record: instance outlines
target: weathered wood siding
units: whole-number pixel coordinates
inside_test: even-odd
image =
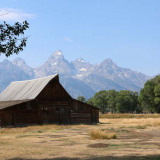
[[[95,108],[92,108],[91,117],[91,122],[94,123],[99,123],[99,110]]]
[[[42,124],[48,123],[65,124],[70,124],[70,115],[69,117],[70,111],[70,106],[66,103],[62,105],[62,103],[57,105],[56,103],[51,102],[48,104],[47,102],[47,104],[43,102],[42,101],[39,105],[40,111],[40,120]]]
[[[0,110],[0,126],[17,125],[39,124],[48,124],[52,123],[65,124],[71,124],[84,123],[82,124],[98,123],[99,121],[98,109],[88,104],[72,99],[71,97],[61,85],[58,80],[58,79],[55,80],[50,82],[41,92],[34,100],[20,104]]]
[[[70,96],[61,85],[60,83],[56,81],[57,82],[53,81],[55,82],[50,82],[40,94],[37,98],[38,99],[38,103],[40,118],[41,123],[51,123],[66,124],[70,124],[70,104],[71,98]]]
[[[91,107],[84,103],[80,102],[76,100],[74,100],[72,101],[71,114],[71,123],[87,123],[85,124],[89,123],[87,124],[91,123]]]
[[[37,122],[37,108],[35,104],[35,102],[28,102],[26,103],[25,103],[14,106],[4,109],[0,111],[1,123],[2,126],[7,125],[5,126],[12,125],[17,125],[32,124],[36,124]]]
[[[50,82],[43,90],[38,97],[38,100],[41,101],[63,101],[61,102],[65,101],[69,101],[68,100],[72,98],[69,95],[61,85],[59,82]]]
[[[37,106],[35,102],[33,101],[34,102],[29,102],[19,105],[15,108],[14,113],[15,125],[31,124],[37,124],[38,122],[38,117]]]

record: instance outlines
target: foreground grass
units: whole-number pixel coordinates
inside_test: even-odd
[[[60,130],[67,129],[67,128],[71,128],[73,126],[69,125],[38,125],[34,126],[22,127],[17,128],[19,127],[15,128],[4,128],[0,129],[0,135],[5,134],[10,134],[14,135],[12,134],[27,133],[41,133],[50,131],[53,132]]]
[[[139,159],[143,160],[148,159],[152,160],[155,159],[160,159],[160,118],[154,118],[120,118],[106,119],[104,118],[100,119],[100,124],[94,125],[55,125],[32,126],[20,128],[4,128],[0,129],[0,160],[21,160],[19,159],[26,160],[24,159],[33,160],[45,159],[52,160],[69,160],[73,159],[77,160],[81,159],[102,160],[110,159],[115,160],[120,160]]]

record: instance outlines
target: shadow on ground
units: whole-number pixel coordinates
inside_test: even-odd
[[[105,156],[101,157],[103,156],[98,157],[97,155],[97,157],[83,158],[85,160],[160,160],[160,155],[155,155],[157,156],[153,155],[149,155],[151,156],[123,156],[119,157],[109,156]],[[71,158],[65,157],[55,158],[51,158],[37,159],[33,158],[35,159],[28,159],[22,158],[16,157],[18,158],[12,158],[7,160],[82,160],[82,158]]]

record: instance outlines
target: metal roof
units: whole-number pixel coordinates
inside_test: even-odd
[[[30,100],[19,100],[17,101],[12,101],[0,102],[0,110],[5,108],[13,106],[19,104],[26,102],[32,101]]]
[[[58,74],[42,78],[35,79],[31,80],[21,81],[12,82],[0,95],[0,102],[9,101],[26,100],[30,100],[35,99],[38,95],[44,88],[48,83],[58,75],[56,75]]]

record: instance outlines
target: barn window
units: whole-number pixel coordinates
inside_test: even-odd
[[[56,112],[59,112],[60,110],[61,109],[57,107],[56,110]]]
[[[65,109],[62,107],[57,107],[56,110],[56,112],[65,112]]]
[[[44,110],[47,111],[49,109],[46,107],[44,107]]]
[[[64,112],[66,110],[64,108],[60,108],[60,112]]]
[[[46,107],[42,107],[41,110],[46,111],[49,109]]]
[[[30,103],[26,103],[26,108],[27,110],[31,110],[32,109]]]

